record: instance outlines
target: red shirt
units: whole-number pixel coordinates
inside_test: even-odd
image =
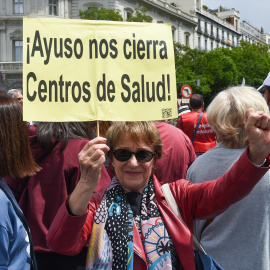
[[[198,154],[202,154],[206,152],[208,150],[216,146],[216,136],[214,132],[210,126],[207,121],[207,114],[205,111],[202,116],[193,144],[195,152]],[[194,111],[187,113],[181,115],[178,120],[176,127],[180,128],[191,140],[199,118],[200,112]]]

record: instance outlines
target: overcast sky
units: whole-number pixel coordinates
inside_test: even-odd
[[[263,27],[265,33],[270,34],[270,0],[202,0],[202,4],[206,6],[211,9],[215,9],[221,6],[229,9],[233,8],[240,12],[240,21],[244,20],[261,31],[261,27]]]

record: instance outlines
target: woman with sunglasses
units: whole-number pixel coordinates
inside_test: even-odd
[[[107,139],[98,137],[88,143],[78,156],[81,168],[81,178],[75,189],[59,210],[50,228],[47,238],[48,245],[57,252],[67,255],[73,255],[79,253],[84,246],[88,246],[86,269],[164,269],[168,270],[175,269],[195,270],[194,254],[192,238],[193,220],[197,218],[210,218],[219,214],[232,204],[248,194],[268,169],[268,161],[264,162],[270,151],[270,117],[261,113],[256,113],[251,109],[248,113],[246,128],[249,135],[250,145],[228,173],[216,180],[200,184],[193,184],[185,180],[180,180],[170,184],[171,190],[181,211],[183,218],[189,229],[175,216],[167,204],[161,191],[159,182],[153,173],[156,161],[162,154],[162,145],[159,134],[154,123],[150,122],[122,122],[114,123],[107,132]],[[107,151],[112,161],[116,175],[107,190],[97,193],[93,192],[100,179],[101,167],[105,160],[104,151]]]

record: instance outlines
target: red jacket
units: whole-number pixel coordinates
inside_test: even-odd
[[[47,246],[46,237],[50,226],[59,208],[63,203],[68,195],[71,194],[80,178],[80,171],[78,159],[78,154],[89,141],[86,139],[69,139],[65,149],[61,151],[62,142],[59,142],[50,153],[43,149],[38,143],[34,126],[31,126],[30,133],[30,143],[33,156],[38,163],[42,170],[30,178],[28,183],[26,179],[6,178],[5,180],[14,194],[26,218],[31,231],[35,251],[40,252],[51,252],[50,248]],[[108,186],[110,179],[104,166],[101,173],[101,180],[95,190],[96,191]]]
[[[269,168],[260,168],[253,165],[248,158],[246,150],[231,169],[216,181],[211,181],[200,184],[194,184],[185,180],[180,180],[170,184],[171,189],[181,212],[182,217],[186,223],[189,229],[175,216],[169,207],[161,191],[159,181],[154,177],[155,194],[156,202],[160,211],[181,263],[180,269],[189,270],[195,270],[193,243],[191,231],[193,231],[193,219],[209,219],[225,211],[229,206],[247,195]],[[56,217],[51,226],[47,237],[48,245],[56,252],[67,255],[75,255],[85,246],[91,233],[94,215],[104,195],[105,190],[99,193],[95,193],[89,203],[87,212],[81,216],[70,216],[67,211],[66,202],[61,206]],[[134,226],[133,238],[135,255],[134,256],[134,265],[136,265],[136,269],[145,270],[147,267],[144,251],[137,228]]]
[[[193,142],[194,149],[196,153],[201,154],[205,153],[208,150],[216,146],[216,136],[214,132],[210,126],[207,121],[207,116],[206,112],[204,112],[201,118],[201,120],[197,131],[196,136]],[[193,112],[186,113],[181,115],[178,120],[176,127],[177,127],[183,131],[191,140],[192,138],[199,118],[200,112],[192,111]]]

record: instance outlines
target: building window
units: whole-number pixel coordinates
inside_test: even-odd
[[[49,0],[49,15],[56,15],[54,16],[58,15],[58,0]]]
[[[207,39],[205,39],[205,51],[207,51],[208,50],[207,45]]]
[[[13,0],[14,8],[14,14],[22,14],[24,13],[23,4],[23,0]]]
[[[200,4],[199,0],[196,0],[196,9],[199,10],[200,8]]]
[[[128,11],[126,11],[126,20],[130,19],[132,17],[132,13]]]
[[[15,39],[14,44],[14,60],[15,62],[19,62],[23,60],[23,41],[18,41],[18,40],[16,41]]]
[[[189,35],[187,35],[185,36],[186,40],[186,44],[184,45],[188,46],[190,45],[189,42]]]
[[[186,35],[186,46],[189,46],[189,35]]]
[[[213,50],[213,42],[211,42],[211,50]]]
[[[198,50],[201,50],[201,37],[199,35],[198,40]]]
[[[177,38],[178,40],[177,35],[177,31],[175,30],[177,30],[175,26],[172,26],[171,29],[172,33],[172,37],[174,41],[178,41]],[[160,21],[159,23],[161,23]]]
[[[128,7],[124,9],[125,13],[125,20],[127,20],[132,17],[133,13],[134,15],[134,10],[131,8]]]
[[[224,42],[224,31],[222,31],[222,39]]]
[[[207,33],[207,22],[205,22],[205,33]]]
[[[186,32],[185,33],[185,44],[186,46],[190,46],[190,33]]]
[[[211,36],[213,36],[214,35],[213,30],[213,25],[211,25]]]
[[[202,20],[198,19],[198,31],[201,31],[201,21]]]

